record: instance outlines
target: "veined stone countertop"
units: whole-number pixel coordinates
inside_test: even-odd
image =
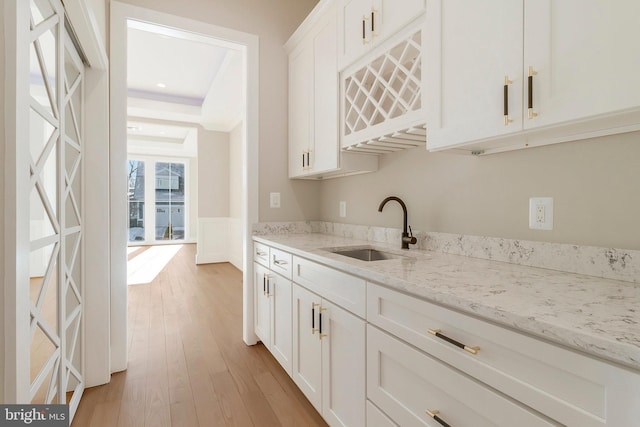
[[[640,288],[639,284],[462,256],[422,250],[402,250],[388,245],[323,234],[297,234],[254,236],[254,240],[399,291],[466,312],[629,367],[640,371]],[[401,259],[367,262],[332,253],[331,248],[366,246],[404,255]]]

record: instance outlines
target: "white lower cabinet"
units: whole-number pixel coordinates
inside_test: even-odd
[[[367,401],[366,406],[367,427],[399,427],[391,420],[379,409],[369,401]]]
[[[294,284],[293,289],[293,379],[314,406],[331,426],[365,426],[365,321],[302,287]]]
[[[270,301],[266,294],[266,284],[267,278],[270,273],[268,269],[257,263],[254,263],[254,330],[256,334],[261,340],[265,347],[270,348],[271,344],[270,317]]]
[[[255,332],[330,426],[371,427],[449,426],[498,427],[578,426],[583,427],[637,427],[640,419],[640,373],[481,319],[374,283],[283,250],[256,242],[254,261]]]
[[[288,374],[292,374],[292,291],[291,281],[269,270],[258,263],[254,263],[254,330],[267,349],[271,352]]]
[[[403,369],[393,361],[402,350],[392,353],[388,346],[378,355],[370,348],[376,341],[371,339],[377,330],[368,331],[368,364],[380,363],[380,367],[369,366],[368,397],[397,423],[404,426],[403,418],[397,419],[394,413],[386,411],[389,406],[398,412],[398,404],[393,404],[394,396],[401,403],[406,390],[395,390],[383,380],[396,375],[384,376],[384,372],[424,369],[426,363],[437,367],[435,360],[442,361],[455,370],[443,366],[435,372],[423,371],[430,382],[437,375],[453,376],[444,372],[458,372],[466,378],[473,378],[473,383],[486,385],[561,425],[587,427],[636,427],[640,418],[640,374],[494,324],[369,282],[367,286],[367,321],[418,349],[404,352],[413,356],[402,357]],[[472,405],[480,399],[465,388],[441,389],[463,405]],[[450,425],[485,425],[461,421],[462,408],[450,419],[461,420]],[[382,375],[385,392],[375,387],[376,375]],[[519,426],[540,425],[534,417],[535,422],[510,424]],[[378,362],[372,359],[372,351],[377,358]],[[487,425],[507,425],[490,420],[496,423]],[[419,387],[429,388],[420,382]]]
[[[510,427],[559,426],[559,425],[531,411],[443,363],[407,345],[370,325],[367,325],[367,397],[401,426],[437,426]]]

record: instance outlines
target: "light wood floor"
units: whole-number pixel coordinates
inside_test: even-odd
[[[230,264],[195,265],[195,245],[185,245],[151,284],[129,286],[129,366],[126,372],[114,374],[110,384],[86,390],[73,423],[74,427],[97,426],[159,427],[164,426],[326,426],[323,420],[263,345],[246,346],[242,340],[242,273]]]

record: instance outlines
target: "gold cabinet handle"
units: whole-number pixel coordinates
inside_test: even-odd
[[[513,83],[512,79],[511,81],[506,74],[504,78],[503,95],[503,109],[504,121],[504,125],[507,126],[513,121],[509,116],[508,93],[509,89],[509,85]]]
[[[312,302],[311,306],[312,308],[312,334],[316,334],[314,333],[318,331],[318,328],[315,327],[315,317],[316,319],[315,312],[315,307],[319,307],[321,305]]]
[[[477,346],[471,347],[464,344],[447,336],[442,334],[440,329],[428,329],[429,333],[441,339],[462,349],[474,355],[478,353],[481,348]]]
[[[376,13],[379,11],[373,7],[371,9],[371,33],[372,37],[376,37],[377,36],[375,24]]]
[[[539,114],[533,111],[533,76],[539,74],[532,68],[534,67],[530,66],[528,68],[528,119],[533,119]]]
[[[363,15],[362,20],[362,39],[363,45],[365,45],[369,43],[369,40],[367,40],[366,35],[366,21],[370,18],[365,15]]]
[[[439,416],[440,412],[439,410],[426,410],[425,413],[436,421],[444,427],[451,427],[451,425],[446,422]]]
[[[319,314],[319,338],[322,339],[322,338],[327,336],[327,334],[322,332],[322,323],[323,325],[322,318],[322,312],[328,310],[325,308],[320,307]]]

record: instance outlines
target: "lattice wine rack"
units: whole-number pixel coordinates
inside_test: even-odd
[[[426,134],[424,113],[422,109],[422,78],[421,31],[418,30],[396,43],[362,67],[347,73],[342,78],[343,89],[342,112],[342,150],[381,154],[426,145]]]

